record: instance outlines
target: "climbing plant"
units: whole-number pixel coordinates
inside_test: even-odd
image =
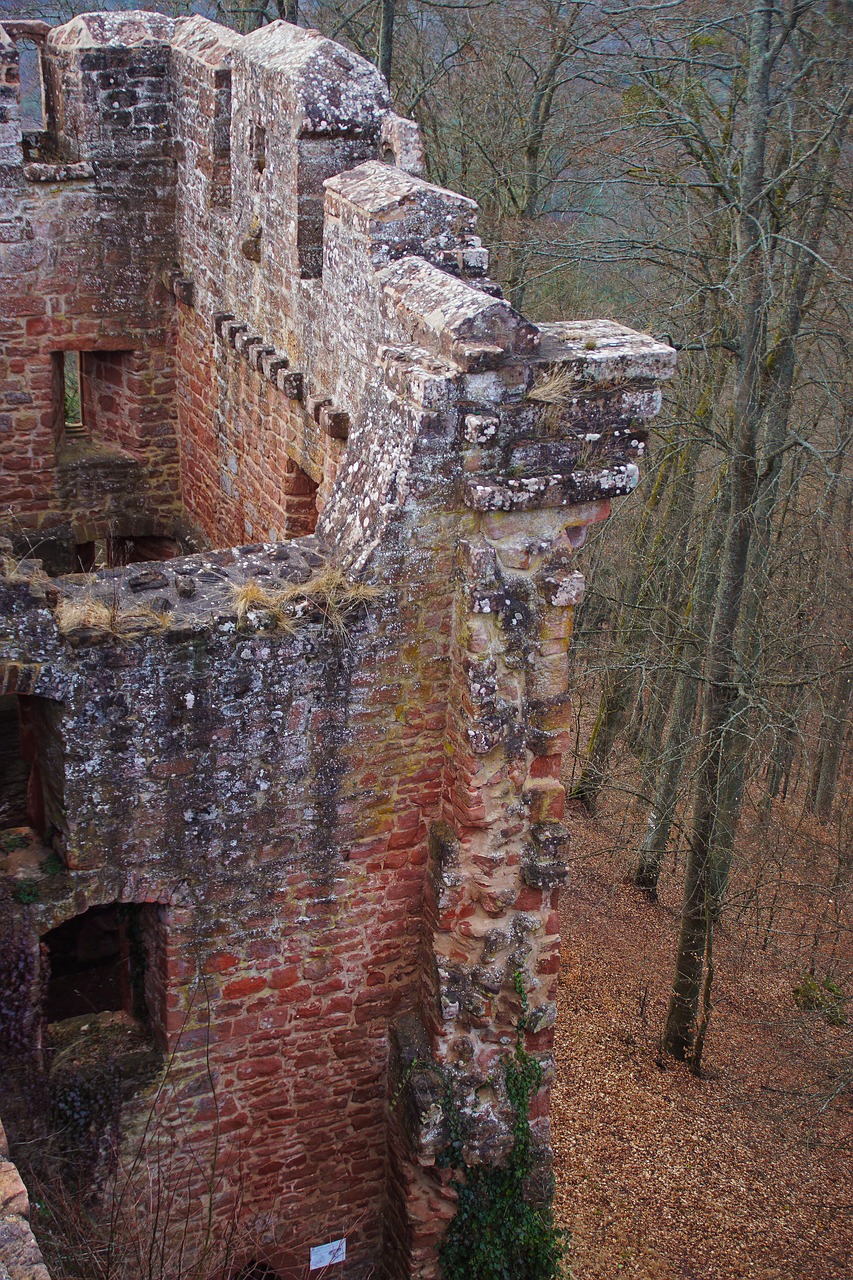
[[[458,1205],[438,1251],[445,1280],[555,1280],[564,1254],[564,1235],[554,1224],[551,1206],[533,1204],[526,1194],[535,1163],[529,1116],[530,1099],[542,1084],[542,1068],[538,1061],[524,1050],[523,1038],[528,1016],[528,1004],[520,972],[515,972],[514,981],[523,1009],[517,1026],[515,1051],[503,1064],[507,1093],[513,1115],[512,1125],[513,1145],[504,1168],[468,1164],[464,1157],[465,1122],[454,1099],[448,1095],[447,1115],[451,1137],[443,1159],[457,1174],[452,1184],[458,1195]]]

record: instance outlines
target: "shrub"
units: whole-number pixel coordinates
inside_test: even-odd
[[[517,972],[514,983],[522,1001],[522,1016],[518,1022],[515,1052],[503,1064],[508,1098],[513,1112],[513,1145],[505,1167],[468,1166],[463,1157],[463,1122],[453,1100],[448,1107],[451,1137],[446,1162],[461,1175],[452,1182],[458,1196],[458,1207],[438,1250],[445,1280],[555,1280],[564,1254],[564,1235],[554,1224],[550,1203],[535,1205],[527,1196],[535,1161],[529,1117],[530,1099],[542,1084],[542,1069],[538,1061],[523,1049],[523,1035],[527,1017],[527,1002],[520,976]]]
[[[793,996],[796,1006],[802,1010],[821,1013],[832,1026],[843,1026],[846,1022],[844,1008],[846,998],[840,985],[828,974],[821,981],[812,973],[806,973],[793,991]]]

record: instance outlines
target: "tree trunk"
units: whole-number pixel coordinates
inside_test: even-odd
[[[641,606],[655,579],[655,568],[648,542],[649,529],[653,514],[658,506],[677,457],[671,450],[662,459],[650,494],[632,541],[629,563],[632,567],[622,595],[616,628],[616,643],[608,664],[598,712],[587,749],[587,758],[579,780],[572,794],[591,814],[595,812],[600,792],[605,780],[611,751],[633,708],[637,693],[637,674],[634,659],[639,636],[645,632],[639,620]]]
[[[395,0],[381,0],[380,22],[377,61],[378,68],[390,87],[393,55],[393,44],[395,13]]]
[[[692,668],[685,667],[678,679],[665,746],[663,750],[654,802],[648,818],[647,828],[632,874],[632,880],[636,887],[646,892],[652,900],[656,900],[658,883],[669,840],[669,836],[676,806],[679,786],[690,739],[698,692],[697,676]]]
[[[801,690],[789,714],[777,730],[766,771],[766,792],[764,804],[764,818],[769,815],[772,801],[778,798],[786,799],[796,748],[797,739],[800,735],[799,726],[805,700]]]
[[[684,639],[681,651],[681,669],[677,679],[666,737],[661,755],[654,798],[646,831],[632,875],[633,883],[655,900],[660,872],[667,849],[682,776],[688,759],[705,647],[704,638],[713,615],[717,570],[727,517],[727,498],[722,494],[716,501],[702,547],[689,606],[689,632]]]
[[[739,697],[735,644],[752,535],[757,478],[757,443],[761,412],[762,341],[768,290],[762,251],[762,230],[758,217],[760,196],[765,183],[765,153],[769,115],[770,45],[774,0],[761,0],[750,16],[749,66],[746,93],[747,118],[736,232],[740,269],[738,357],[733,408],[734,435],[730,475],[730,508],[709,646],[700,741],[702,756],[697,780],[686,873],[683,911],[673,984],[663,1038],[664,1048],[681,1061],[690,1057],[693,1047],[707,941],[709,893],[712,873],[715,884],[720,882],[720,866],[712,866],[719,788],[726,775],[725,745]]]
[[[600,793],[606,777],[608,760],[612,749],[626,721],[633,704],[636,688],[634,673],[626,668],[613,666],[607,673],[599,705],[599,709],[590,738],[586,762],[577,785],[572,795],[581,802],[590,814],[595,814]]]
[[[690,541],[695,495],[696,468],[701,450],[700,440],[692,439],[682,451],[673,475],[666,507],[653,543],[651,555],[655,570],[649,576],[652,589],[645,593],[641,602],[646,621],[642,628],[642,637],[651,636],[652,644],[646,648],[651,675],[643,678],[649,688],[645,708],[641,696],[636,697],[631,722],[625,735],[630,751],[643,755],[641,797],[650,796],[659,769],[661,748],[674,690],[683,610],[692,589],[691,578],[695,578]]]
[[[704,976],[702,990],[701,1008],[690,1060],[690,1070],[697,1077],[700,1073],[705,1041],[712,1011],[711,996],[715,971],[713,951],[713,929],[714,921],[712,911],[706,906],[704,966]]]
[[[835,798],[838,777],[853,690],[853,675],[843,669],[837,676],[831,710],[824,723],[822,731],[823,743],[820,768],[815,789],[814,811],[820,822],[825,824],[830,821]]]

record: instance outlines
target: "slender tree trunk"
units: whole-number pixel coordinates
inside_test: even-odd
[[[838,775],[846,732],[853,689],[853,675],[844,669],[837,675],[830,714],[826,717],[822,732],[824,740],[821,756],[821,765],[815,790],[814,811],[819,820],[824,824],[830,821],[836,793]]]
[[[646,832],[632,874],[632,880],[636,887],[646,892],[653,901],[657,899],[658,885],[677,803],[678,791],[690,738],[697,700],[698,688],[696,673],[686,667],[679,676],[665,745],[662,754],[654,803],[648,817]]]
[[[698,1021],[690,1063],[691,1072],[695,1075],[700,1075],[705,1041],[712,1011],[711,996],[715,971],[713,948],[713,938],[714,918],[709,903],[706,908],[705,952],[703,957],[704,975],[702,987],[701,1010]]]
[[[632,876],[635,885],[656,900],[658,880],[668,844],[682,777],[689,756],[707,629],[713,614],[717,567],[725,528],[727,509],[726,497],[722,495],[716,502],[701,552],[690,603],[690,631],[682,647],[680,672],[677,680],[666,738],[662,752],[654,799],[646,831]]]
[[[381,0],[380,22],[377,61],[378,68],[390,87],[392,70],[395,9],[395,0]]]
[[[792,765],[794,758],[804,699],[801,693],[796,700],[790,714],[778,729],[767,767],[766,805],[769,811],[770,802],[779,797],[786,798]]]
[[[721,772],[718,776],[709,893],[715,918],[722,910],[730,873],[733,851],[745,792],[747,757],[751,741],[749,687],[758,685],[764,603],[769,593],[768,569],[785,455],[783,449],[788,432],[796,365],[795,345],[801,328],[804,302],[813,276],[815,256],[807,252],[792,269],[789,299],[784,311],[784,322],[771,353],[756,365],[756,392],[760,391],[762,371],[767,383],[766,397],[756,394],[756,406],[763,414],[762,462],[760,479],[756,471],[755,496],[749,553],[735,650],[740,671],[738,700],[731,706],[721,751]],[[815,158],[809,181],[821,180],[809,223],[802,227],[800,236],[805,246],[816,249],[823,230],[833,187],[831,177],[835,160],[826,171]],[[842,139],[850,111],[837,128]]]
[[[726,778],[725,750],[728,743],[727,729],[738,704],[738,690],[734,675],[733,646],[749,549],[751,496],[754,484],[754,465],[750,467],[750,452],[743,448],[732,469],[732,512],[728,527],[707,663],[700,747],[701,755],[696,787],[686,872],[684,899],[674,978],[664,1035],[664,1047],[681,1061],[691,1056],[701,987],[711,884],[719,885],[725,873],[714,861],[718,794]]]
[[[631,722],[626,733],[629,750],[642,753],[643,764],[641,790],[644,797],[650,794],[659,765],[661,745],[668,717],[675,680],[674,657],[679,647],[680,616],[690,592],[691,567],[690,535],[695,496],[696,468],[701,449],[699,440],[691,440],[682,452],[669,487],[669,497],[652,548],[651,558],[655,566],[651,590],[645,593],[642,604],[647,620],[641,634],[651,642],[645,645],[648,656],[647,669],[651,668],[645,707],[641,695],[635,698]],[[663,583],[663,591],[658,590],[658,582]]]
[[[707,941],[709,892],[712,873],[718,884],[721,868],[712,866],[719,789],[727,771],[723,750],[739,697],[735,644],[752,535],[757,479],[757,442],[761,411],[762,339],[769,286],[764,273],[759,201],[765,182],[765,154],[769,114],[770,42],[774,0],[761,0],[750,16],[749,67],[746,94],[746,119],[740,197],[736,226],[740,277],[739,353],[733,408],[734,436],[730,475],[730,507],[708,654],[700,743],[702,755],[697,781],[686,871],[684,900],[673,984],[663,1038],[664,1048],[681,1061],[690,1057],[693,1050]]]
[[[629,561],[632,568],[620,602],[614,651],[609,658],[597,715],[587,750],[587,759],[572,795],[583,803],[588,812],[595,813],[600,792],[605,780],[611,751],[629,716],[636,700],[638,678],[634,659],[639,638],[643,630],[640,615],[640,607],[655,580],[656,569],[649,546],[649,531],[653,514],[659,505],[678,455],[671,451],[663,457],[633,539]]]
[[[594,814],[597,808],[600,793],[606,777],[608,761],[613,747],[627,719],[635,697],[636,683],[635,673],[625,668],[613,666],[608,670],[600,700],[598,713],[591,734],[586,762],[572,797],[581,801],[590,814]]]

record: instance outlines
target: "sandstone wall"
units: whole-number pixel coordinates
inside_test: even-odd
[[[26,1189],[15,1166],[9,1159],[9,1147],[3,1127],[0,1122],[0,1263],[10,1280],[49,1280],[49,1275],[29,1224],[30,1204]]]
[[[548,1166],[548,1097],[559,941],[556,908],[568,841],[560,776],[570,720],[567,655],[573,610],[584,589],[572,555],[615,496],[630,492],[673,351],[606,320],[536,327],[512,310],[489,280],[472,201],[423,181],[416,127],[394,116],[376,69],[322,36],[277,22],[244,38],[206,21],[144,14],[83,15],[45,38],[50,136],[22,143],[8,92],[2,187],[4,312],[8,317],[0,473],[17,516],[0,591],[7,624],[0,655],[0,690],[44,729],[31,755],[43,778],[37,840],[0,874],[4,914],[27,977],[15,1006],[37,1071],[46,1071],[40,938],[98,903],[147,904],[145,1003],[166,1066],[123,1106],[124,1153],[132,1152],[153,1106],[158,1132],[173,1136],[169,1171],[193,1202],[211,1205],[219,1233],[238,1223],[239,1261],[262,1260],[283,1278],[302,1273],[312,1246],[347,1237],[346,1276],[431,1277],[453,1198],[435,1162],[448,1133],[436,1079],[445,1080],[467,1122],[469,1159],[500,1162],[511,1138],[500,1061],[515,1043],[521,978],[531,1007],[525,1042],[546,1068],[531,1114],[544,1176]],[[206,549],[164,563],[50,581],[20,552],[21,536],[79,543],[130,521],[139,534],[172,532]],[[69,443],[57,413],[57,351],[84,349],[92,438]],[[8,85],[13,85],[16,51],[12,39],[0,45]],[[342,574],[373,589],[345,600]],[[269,603],[286,591],[285,624]]]
[[[49,112],[49,133],[22,146],[20,131],[8,141],[0,195],[4,250],[0,294],[3,333],[2,498],[5,525],[22,549],[38,540],[45,549],[90,540],[94,525],[102,538],[111,521],[119,533],[173,527],[180,513],[174,396],[170,384],[174,365],[173,316],[160,275],[174,261],[175,191],[165,124],[168,45],[143,34],[141,45],[109,46],[92,35],[84,19],[76,19],[49,38],[42,59]],[[69,442],[63,430],[62,381],[56,365],[65,351],[127,353],[125,383],[115,385],[125,411],[123,432],[116,434],[114,412],[98,413],[97,398],[92,401],[89,439]],[[16,49],[9,49],[6,76],[14,73]],[[123,519],[124,497],[129,500],[132,519]],[[82,471],[85,494],[78,497]]]

